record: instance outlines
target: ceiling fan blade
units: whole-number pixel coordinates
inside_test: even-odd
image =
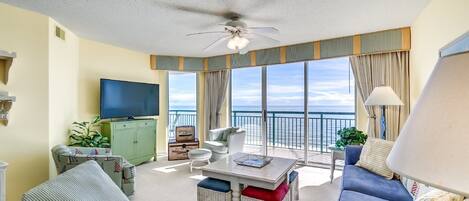
[[[276,3],[271,0],[257,0],[253,1],[249,1],[249,4],[246,4],[242,10],[243,13],[249,13],[258,11],[271,5],[273,5]]]
[[[276,44],[280,43],[281,42],[273,38],[260,34],[251,32],[246,35],[247,38],[259,38],[267,41],[271,43]]]
[[[280,31],[276,28],[274,27],[248,27],[245,29],[251,32],[262,33],[274,34],[278,34],[279,32]]]
[[[218,34],[227,33],[224,31],[210,31],[206,32],[198,32],[194,33],[186,34],[186,36],[191,36],[205,34]]]
[[[192,7],[188,6],[180,5],[176,5],[164,2],[158,1],[153,3],[163,6],[162,7],[168,8],[182,11],[194,13],[208,15],[212,16],[223,17],[225,16],[225,12],[223,11],[214,11],[201,8]]]
[[[205,48],[204,49],[203,51],[205,52],[210,50],[224,42],[230,38],[230,36],[224,36],[220,38],[211,43],[210,45]]]

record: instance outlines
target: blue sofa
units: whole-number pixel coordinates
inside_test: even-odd
[[[339,201],[405,201],[413,201],[412,197],[400,181],[395,179],[389,180],[379,175],[373,173],[365,169],[355,166],[356,163],[359,159],[362,148],[361,146],[347,146],[345,149],[345,164],[342,177],[341,193]]]

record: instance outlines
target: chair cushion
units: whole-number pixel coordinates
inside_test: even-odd
[[[79,165],[61,174],[56,177],[37,186],[27,192],[23,196],[23,201],[35,201],[39,200],[58,201],[80,201],[87,200],[118,201],[128,201],[127,197],[121,190],[102,169],[96,161],[90,160]]]
[[[205,141],[203,147],[212,151],[213,152],[223,154],[228,153],[228,148],[226,144],[226,142],[220,141]]]
[[[386,200],[395,201],[409,201],[413,200],[411,195],[407,192],[405,188],[400,181],[396,180],[389,180],[379,175],[373,173],[365,169],[352,165],[346,165],[344,168],[342,178],[342,189],[347,190],[354,191],[381,198]]]
[[[292,171],[289,176],[289,184],[293,182],[298,176],[298,172],[296,171]]]
[[[227,129],[223,131],[223,133],[221,141],[228,141],[229,134],[230,135],[234,133],[236,133],[239,128],[235,127],[230,127],[232,128],[227,128]]]
[[[368,195],[361,193],[353,191],[349,191],[345,190],[346,191],[342,191],[340,196],[339,201],[386,201],[386,200]]]
[[[191,159],[201,159],[210,158],[212,154],[211,150],[207,149],[200,148],[198,149],[193,149],[189,151],[188,156]]]
[[[253,198],[266,201],[282,201],[285,196],[288,192],[288,185],[285,183],[283,183],[276,188],[278,189],[272,190],[274,191],[270,190],[251,186],[249,186],[242,191],[242,195],[252,198]]]
[[[209,189],[214,191],[223,192],[228,192],[231,190],[230,186],[230,182],[222,180],[211,178],[206,178],[197,184],[197,186],[202,188]]]

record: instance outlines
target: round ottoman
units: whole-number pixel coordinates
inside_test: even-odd
[[[211,150],[202,148],[198,148],[200,149],[193,149],[189,151],[188,156],[190,160],[190,173],[194,167],[193,168],[193,163],[196,161],[203,162],[207,162],[209,165],[210,163],[209,159],[211,158],[212,154]]]

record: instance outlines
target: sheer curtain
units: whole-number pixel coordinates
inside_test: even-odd
[[[409,56],[409,51],[401,51],[399,52],[395,52],[378,54],[354,56],[350,57],[350,61],[356,81],[357,87],[361,95],[363,102],[368,98],[374,88],[382,85],[391,86],[392,88],[400,98],[404,104],[403,106],[387,106],[386,114],[387,140],[393,141],[397,138],[398,134],[409,114],[410,110],[410,100],[409,96],[410,91]],[[378,137],[380,128],[378,119],[381,115],[381,110],[377,107],[369,106],[365,106],[369,117],[368,128],[368,135],[371,137]]]
[[[219,128],[221,119],[221,108],[224,101],[227,93],[227,89],[230,78],[230,70],[220,70],[222,71],[204,72],[205,76],[204,103],[205,114],[204,123],[205,133],[207,133],[209,129]]]

